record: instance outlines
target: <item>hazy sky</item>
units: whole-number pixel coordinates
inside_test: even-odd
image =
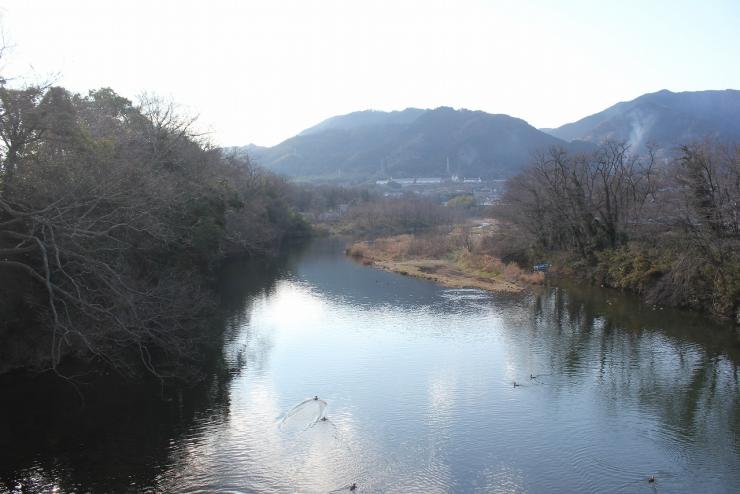
[[[621,101],[664,88],[679,90],[740,88],[740,0],[542,1],[433,1],[427,0],[313,1],[17,0],[0,0],[0,10],[7,43],[13,47],[4,59],[4,76],[44,77],[58,72],[58,83],[78,92],[106,85],[132,99],[146,90],[172,99],[200,116],[200,125],[212,131],[214,141],[223,145],[259,144],[272,145],[329,116],[365,109],[395,110],[410,107],[456,106],[518,116],[538,127],[559,126]]]

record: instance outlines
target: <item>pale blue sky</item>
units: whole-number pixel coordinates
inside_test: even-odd
[[[471,0],[443,1],[417,0],[332,1],[42,0],[0,0],[0,12],[8,44],[13,46],[4,59],[4,76],[44,77],[58,72],[60,84],[79,92],[106,85],[131,98],[147,90],[173,99],[200,117],[200,125],[212,132],[216,144],[274,144],[329,116],[368,108],[384,110],[447,105],[515,115],[538,127],[559,126],[641,94],[665,88],[675,91],[740,88],[740,0],[546,1]]]

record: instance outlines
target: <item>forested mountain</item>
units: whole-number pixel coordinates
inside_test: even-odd
[[[273,171],[290,176],[308,178],[327,178],[340,177],[351,178],[441,176],[448,173],[471,177],[505,177],[515,173],[531,159],[533,153],[555,145],[568,146],[565,142],[540,131],[522,120],[505,115],[442,107],[432,110],[407,109],[397,112],[366,111],[330,118],[271,148],[251,146],[240,148],[260,164]]]
[[[309,135],[314,134],[331,129],[340,129],[347,130],[376,125],[401,125],[410,124],[427,110],[412,108],[408,108],[401,111],[393,111],[387,112],[372,110],[359,111],[348,114],[331,117],[301,132],[299,135]]]
[[[676,93],[663,90],[641,96],[632,101],[619,103],[601,112],[555,129],[536,129],[523,120],[506,115],[442,107],[431,110],[411,108],[401,111],[387,112],[367,110],[330,118],[273,147],[247,146],[234,149],[249,156],[268,169],[291,177],[363,179],[395,177],[442,176],[448,173],[468,177],[503,178],[515,174],[531,161],[534,153],[559,145],[572,152],[588,151],[607,140],[625,141],[633,151],[642,152],[650,142],[669,154],[684,144],[709,138],[719,142],[735,142],[740,134],[740,90],[686,92]]]
[[[653,143],[664,149],[669,151],[689,142],[711,138],[717,141],[736,141],[740,135],[740,90],[718,90],[676,93],[666,90],[643,95],[631,101],[619,103],[603,111],[555,129],[541,129],[552,135],[566,141],[580,140],[598,144],[609,138],[627,142],[633,150],[642,151],[648,143]]]

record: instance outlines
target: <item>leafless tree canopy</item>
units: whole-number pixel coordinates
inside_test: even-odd
[[[725,316],[738,317],[740,306],[740,150],[707,142],[683,146],[678,159],[658,164],[652,151],[643,156],[633,155],[624,143],[606,142],[592,155],[571,156],[559,148],[537,157],[531,167],[510,182],[503,204],[498,210],[499,215],[508,221],[524,241],[522,247],[541,256],[557,251],[572,252],[588,266],[594,266],[601,282],[646,293],[653,301],[709,310]]]
[[[627,228],[639,220],[644,204],[654,189],[653,171],[654,163],[652,155],[643,159],[629,154],[626,144],[609,142],[592,155],[569,156],[563,149],[553,149],[536,157],[534,165],[510,182],[507,202],[514,207],[509,211],[520,217],[517,222],[529,231],[544,247],[573,249],[585,257],[592,255],[595,250],[606,247],[616,247],[624,242]]]

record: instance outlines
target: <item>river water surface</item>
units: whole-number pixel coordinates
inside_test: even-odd
[[[533,294],[505,295],[448,288],[362,266],[342,256],[340,242],[325,239],[287,257],[280,265],[264,268],[236,263],[223,274],[224,310],[228,311],[223,368],[197,390],[134,392],[123,388],[92,391],[82,412],[67,385],[38,384],[32,392],[17,384],[1,383],[4,431],[0,467],[0,491],[19,492],[347,492],[353,483],[357,492],[431,493],[436,492],[616,492],[737,492],[740,487],[740,394],[737,334],[732,330],[690,313],[650,307],[616,292],[572,286],[547,286]]]

